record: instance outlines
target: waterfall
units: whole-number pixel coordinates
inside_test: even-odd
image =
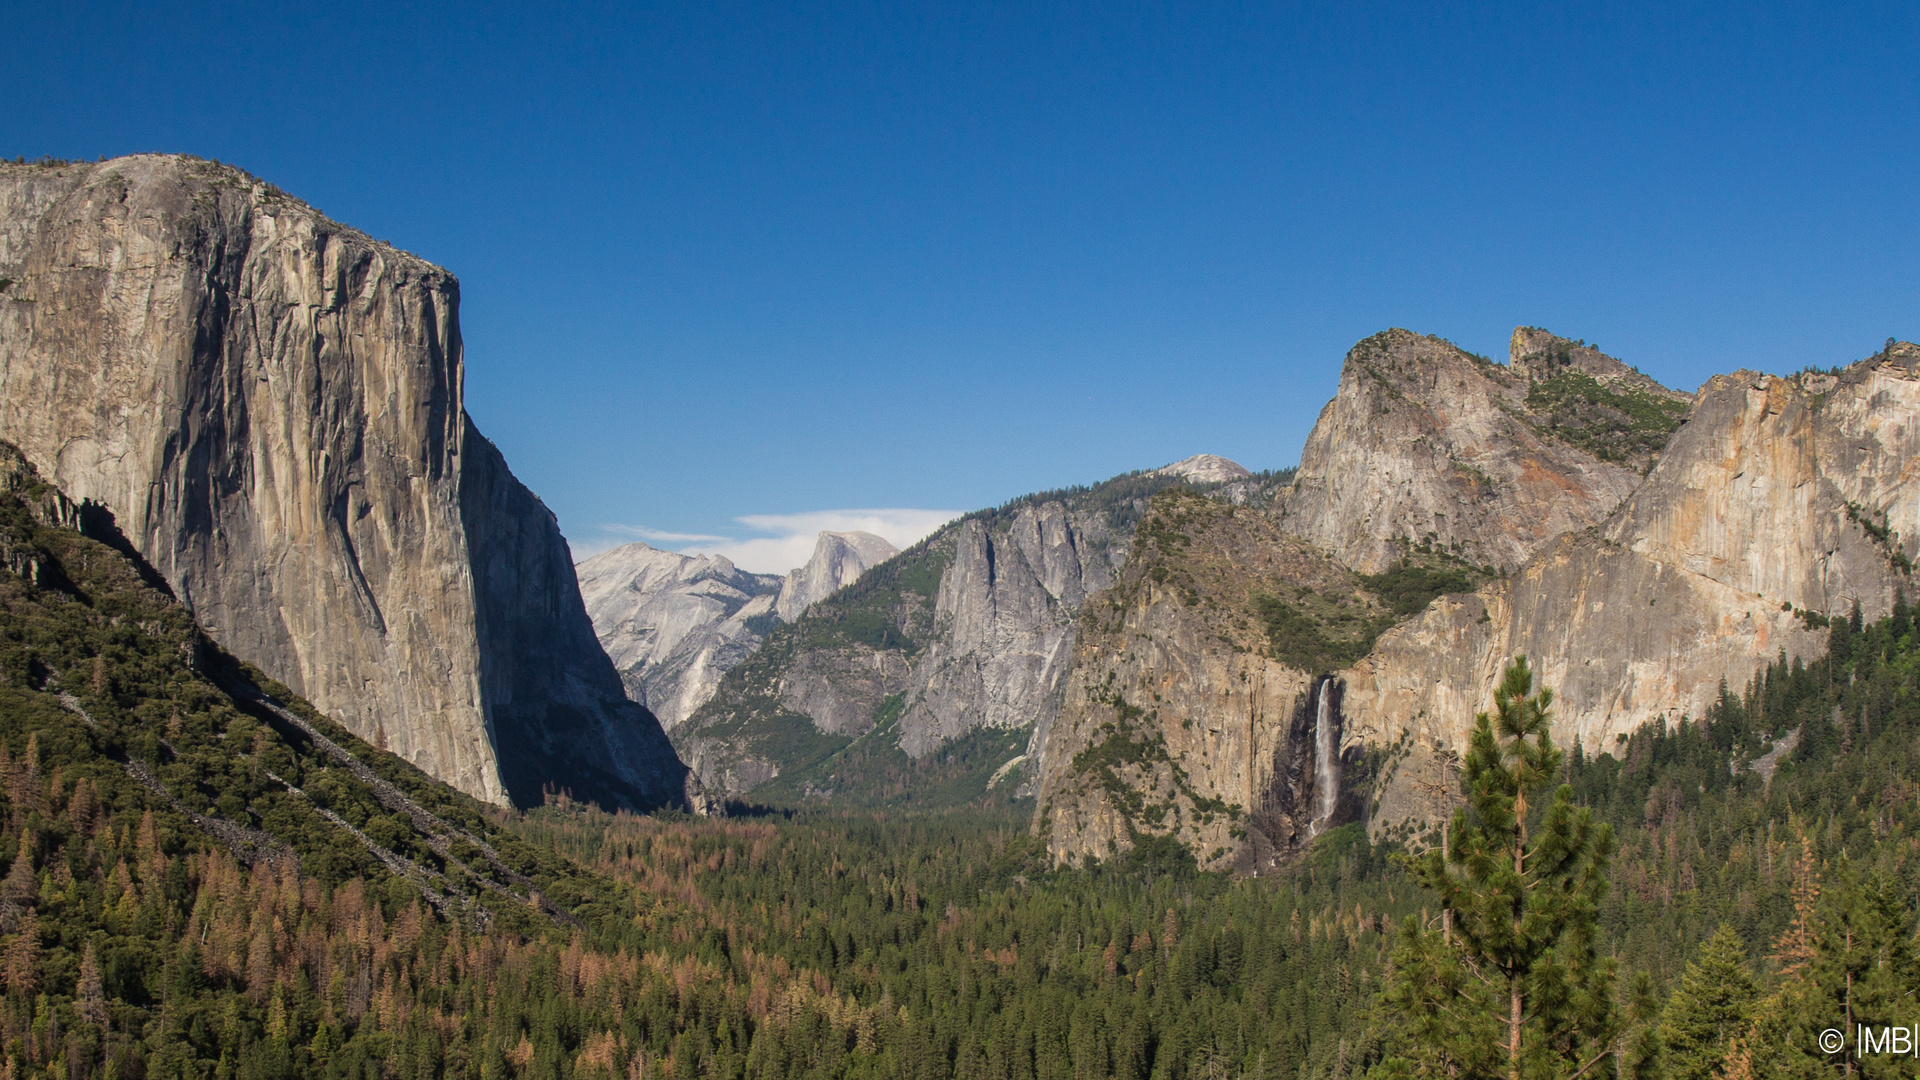
[[[1315,735],[1315,779],[1316,807],[1311,830],[1315,835],[1323,830],[1334,814],[1338,795],[1338,758],[1331,702],[1332,676],[1327,676],[1320,682]]]

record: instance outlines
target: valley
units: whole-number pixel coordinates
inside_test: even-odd
[[[1914,560],[1920,557],[1920,347],[1900,341],[1840,369],[1718,374],[1692,393],[1668,388],[1587,343],[1520,326],[1502,363],[1402,328],[1356,342],[1294,468],[1258,473],[1210,453],[965,513],[902,550],[870,532],[820,532],[809,561],[783,575],[633,543],[575,563],[556,519],[466,415],[456,279],[233,168],[183,156],[140,155],[96,163],[0,164],[0,1053],[6,1077],[926,1077],[944,1080],[1525,1075],[1827,1076],[1810,1033],[1843,1023],[1912,1023],[1920,723]],[[1553,930],[1511,949],[1469,929],[1528,911]],[[1549,889],[1514,884],[1547,863],[1579,872]],[[1897,1061],[1863,1054],[1846,1069],[1896,1076]]]

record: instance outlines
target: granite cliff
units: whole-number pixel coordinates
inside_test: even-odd
[[[618,671],[630,699],[649,708],[669,733],[710,696],[721,675],[757,647],[775,619],[774,605],[783,578],[742,571],[724,557],[657,550],[644,543],[630,543],[596,555],[575,566],[581,593],[599,640]]]
[[[1606,518],[1637,485],[1654,452],[1638,449],[1650,438],[1663,444],[1685,406],[1669,392],[1619,381],[1604,385],[1570,362],[1548,372],[1555,358],[1568,354],[1593,369],[1631,371],[1594,350],[1529,330],[1515,332],[1512,365],[1497,365],[1440,339],[1394,329],[1361,341],[1347,354],[1337,395],[1324,409],[1304,447],[1296,482],[1281,508],[1283,527],[1357,569],[1374,574],[1391,566],[1404,544],[1428,543],[1459,554],[1474,564],[1514,569],[1554,536],[1591,527]]]
[[[0,431],[50,480],[111,517],[138,553],[222,646],[283,682],[351,730],[466,792],[493,802],[537,802],[549,785],[619,805],[682,803],[685,772],[651,714],[629,702],[593,636],[554,517],[517,479],[464,413],[457,282],[448,272],[340,224],[241,171],[196,159],[145,154],[96,164],[0,167]]]
[[[898,554],[898,549],[882,537],[862,531],[836,532],[823,531],[818,535],[814,552],[806,564],[789,572],[780,585],[774,608],[783,621],[793,622],[814,604],[856,581],[866,570]]]
[[[1703,716],[1724,683],[1740,690],[1763,663],[1777,656],[1812,658],[1825,647],[1817,626],[1858,606],[1869,620],[1889,612],[1899,591],[1913,596],[1912,560],[1920,551],[1920,481],[1912,466],[1920,447],[1920,349],[1902,342],[1837,374],[1811,372],[1785,377],[1742,372],[1710,379],[1645,483],[1595,533],[1563,536],[1513,576],[1437,603],[1416,620],[1383,636],[1376,651],[1348,674],[1347,704],[1356,738],[1376,745],[1407,737],[1411,750],[1384,786],[1376,828],[1429,815],[1425,791],[1449,753],[1458,751],[1499,665],[1522,653],[1558,695],[1557,736],[1597,753],[1645,722]]]
[[[1314,644],[1361,649],[1388,608],[1354,574],[1300,539],[1286,535],[1269,514],[1177,489],[1156,494],[1117,585],[1090,601],[1082,617],[1057,719],[1038,763],[1036,825],[1059,861],[1111,857],[1150,835],[1173,837],[1197,853],[1204,868],[1255,870],[1294,852],[1351,813],[1342,814],[1338,731],[1328,730],[1322,746],[1318,701],[1329,694],[1314,668]],[[1307,657],[1273,647],[1269,626],[1279,604],[1310,634]]]
[[[1321,413],[1294,489],[1280,494],[1270,520],[1224,504],[1157,502],[1136,546],[1117,587],[1087,608],[1057,730],[1043,755],[1036,823],[1058,858],[1104,857],[1152,834],[1177,837],[1210,864],[1258,871],[1333,824],[1364,818],[1375,832],[1416,830],[1446,809],[1445,782],[1503,664],[1522,653],[1557,694],[1556,737],[1596,754],[1645,723],[1702,716],[1725,684],[1738,689],[1775,656],[1813,657],[1825,644],[1818,626],[1858,604],[1869,619],[1887,611],[1911,581],[1920,499],[1912,469],[1920,408],[1920,349],[1901,343],[1840,373],[1718,376],[1693,396],[1668,390],[1590,347],[1523,327],[1508,365],[1490,365],[1434,339],[1393,331],[1355,347],[1336,399]]]

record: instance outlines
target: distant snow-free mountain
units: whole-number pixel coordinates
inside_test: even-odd
[[[677,727],[710,697],[724,674],[757,647],[777,621],[794,621],[815,603],[856,580],[867,569],[898,553],[884,538],[865,532],[821,532],[809,562],[784,576],[744,572],[723,556],[680,554],[635,542],[596,555],[576,566],[581,592],[598,638],[621,676],[629,697],[653,711],[668,731]]]

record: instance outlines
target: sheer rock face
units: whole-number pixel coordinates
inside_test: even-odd
[[[935,626],[940,630],[910,677],[899,745],[911,756],[921,757],[947,741],[980,727],[1036,727],[1030,746],[1042,747],[1057,709],[1060,680],[1070,662],[1075,620],[1089,595],[1110,586],[1124,558],[1126,541],[1114,536],[1110,522],[1100,512],[1074,512],[1059,500],[1024,506],[994,527],[977,517],[958,524],[953,536],[953,561],[942,578],[935,606]]]
[[[652,710],[669,733],[711,696],[723,675],[762,642],[783,579],[740,570],[723,556],[685,555],[634,542],[597,555],[576,566],[582,596],[601,643],[622,679],[630,698]]]
[[[1857,599],[1868,619],[1886,613],[1899,589],[1916,596],[1910,570],[1920,544],[1920,348],[1899,343],[1838,375],[1720,376],[1704,386],[1646,475],[1602,469],[1553,444],[1512,453],[1563,462],[1556,483],[1522,499],[1528,471],[1508,469],[1507,488],[1485,495],[1484,535],[1441,535],[1469,553],[1507,547],[1510,571],[1472,592],[1442,597],[1381,635],[1364,658],[1333,674],[1344,763],[1383,761],[1379,777],[1347,771],[1338,795],[1346,813],[1374,804],[1372,830],[1432,822],[1447,811],[1468,732],[1507,662],[1528,655],[1540,684],[1556,690],[1556,738],[1595,754],[1647,722],[1704,717],[1724,682],[1737,694],[1775,656],[1816,657],[1827,643],[1794,609],[1843,618]],[[1493,446],[1488,429],[1520,448],[1537,433],[1513,430],[1497,399],[1505,375],[1457,355],[1416,370],[1471,393],[1477,384],[1500,419],[1475,408],[1444,411],[1400,381],[1375,351],[1357,376],[1355,360],[1315,434],[1301,487],[1281,503],[1275,530],[1248,521],[1195,532],[1177,553],[1139,541],[1117,587],[1087,606],[1056,732],[1046,748],[1037,825],[1058,859],[1124,852],[1137,834],[1179,835],[1207,864],[1256,869],[1297,849],[1316,827],[1299,810],[1315,787],[1300,747],[1317,678],[1282,666],[1259,636],[1206,608],[1244,609],[1220,566],[1323,596],[1342,588],[1339,569],[1380,570],[1381,533],[1327,511],[1370,482],[1359,466],[1406,470],[1400,495],[1387,483],[1369,489],[1399,515],[1435,503],[1418,493],[1443,490],[1447,457],[1410,458],[1395,446]],[[1551,362],[1602,384],[1677,403],[1677,396],[1599,354],[1551,338]],[[1127,732],[1164,739],[1164,761],[1143,750],[1115,757],[1117,783],[1102,783],[1100,744]],[[1588,519],[1599,499],[1572,481],[1597,476],[1629,489],[1610,515]],[[1543,381],[1540,338],[1516,333],[1515,366],[1534,384]],[[1517,506],[1533,506],[1553,535],[1515,539]],[[1202,819],[1208,806],[1239,799],[1247,818],[1230,826]],[[1317,575],[1309,572],[1306,540],[1331,556]],[[1439,349],[1408,338],[1385,335],[1406,349]]]
[[[1790,656],[1815,656],[1825,647],[1825,634],[1812,631],[1774,600],[1739,590],[1587,535],[1562,537],[1515,574],[1473,593],[1440,598],[1416,619],[1383,635],[1372,654],[1344,674],[1348,739],[1379,746],[1412,739],[1402,767],[1387,783],[1374,825],[1382,828],[1408,818],[1425,822],[1443,810],[1429,785],[1439,756],[1464,754],[1476,713],[1491,708],[1491,690],[1513,656],[1529,656],[1539,684],[1555,690],[1555,737],[1564,747],[1578,741],[1589,754],[1613,749],[1615,737],[1656,720],[1700,719],[1716,698],[1723,679],[1737,692],[1782,649]]]
[[[777,703],[777,713],[801,718],[828,735],[855,738],[873,730],[886,699],[899,697],[897,744],[912,757],[923,757],[947,741],[984,726],[1038,728],[1028,745],[1041,746],[1057,705],[1060,679],[1070,659],[1074,619],[1088,595],[1110,584],[1125,556],[1125,539],[1114,537],[1104,514],[1097,511],[1073,512],[1061,501],[1044,501],[993,519],[971,517],[944,528],[906,557],[930,568],[925,594],[893,586],[883,612],[899,643],[834,637],[829,629],[842,614],[840,597],[800,620],[789,633],[794,639],[768,643],[779,654],[740,668],[677,741],[704,783],[738,794],[779,774],[792,764],[754,749],[757,734],[774,715],[758,716],[748,703],[757,696],[745,684],[765,681],[764,695]]]
[[[651,716],[629,705],[591,632],[554,519],[472,427],[463,412],[457,282],[447,272],[344,227],[236,170],[178,156],[141,156],[67,167],[0,166],[0,275],[13,282],[0,297],[0,434],[74,497],[100,504],[213,636],[356,731],[478,798],[536,802],[543,783],[634,805],[680,799],[681,767]],[[606,739],[604,753],[569,740]]]
[[[898,554],[898,549],[883,538],[863,531],[833,532],[822,531],[818,536],[815,549],[807,564],[790,572],[780,586],[774,609],[784,622],[794,622],[812,605],[854,582],[868,569]]]
[[[1514,569],[1556,535],[1593,526],[1606,518],[1641,480],[1635,469],[1607,462],[1541,433],[1527,415],[1528,374],[1473,357],[1446,341],[1395,329],[1365,339],[1348,353],[1337,395],[1323,410],[1302,451],[1300,468],[1281,514],[1285,528],[1363,573],[1381,573],[1394,563],[1401,543],[1431,542],[1479,564]]]
[[[1840,375],[1806,374],[1787,378],[1742,372],[1716,377],[1704,387],[1691,417],[1643,488],[1606,527],[1605,536],[1637,552],[1746,592],[1821,613],[1844,614],[1856,599],[1869,619],[1890,611],[1894,590],[1910,582],[1895,560],[1920,555],[1920,362],[1920,348],[1901,342],[1884,355],[1854,365]]]
[[[1724,681],[1738,693],[1761,666],[1778,655],[1811,658],[1824,651],[1826,640],[1783,605],[1843,618],[1857,600],[1868,619],[1887,613],[1899,588],[1914,594],[1909,561],[1920,549],[1920,471],[1913,468],[1920,430],[1920,350],[1904,343],[1839,375],[1809,374],[1786,378],[1740,373],[1711,379],[1646,482],[1594,536],[1563,537],[1516,574],[1467,596],[1441,599],[1414,622],[1389,632],[1349,676],[1350,737],[1388,743],[1411,734],[1416,752],[1388,785],[1376,826],[1433,813],[1421,783],[1445,751],[1462,752],[1474,713],[1485,708],[1499,669],[1514,655],[1529,655],[1542,683],[1556,689],[1556,737],[1595,752],[1612,748],[1617,737],[1653,720],[1704,716]]]
[[[1182,482],[1180,478],[1131,475],[1084,492],[1026,499],[1008,509],[964,517],[872,572],[856,587],[822,602],[792,626],[774,632],[760,653],[728,674],[715,696],[674,739],[704,782],[738,794],[795,766],[780,754],[792,739],[772,735],[797,719],[830,736],[857,737],[872,732],[891,698],[889,737],[909,756],[921,759],[951,740],[983,728],[1030,729],[1025,763],[1030,777],[1044,751],[1073,651],[1076,619],[1090,596],[1111,585],[1125,561],[1134,526],[1152,491]]]

